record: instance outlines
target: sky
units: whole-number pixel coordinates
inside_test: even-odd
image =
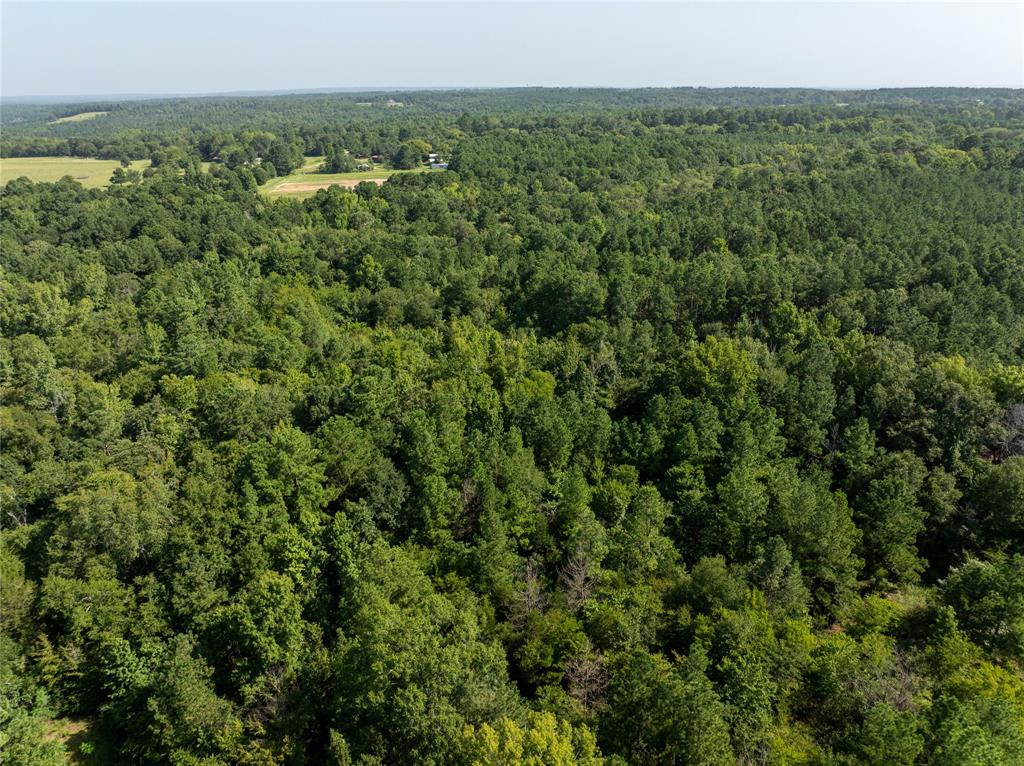
[[[488,2],[216,2],[0,2],[0,95],[188,94],[326,88],[561,86],[791,86],[849,88],[928,86],[1024,87],[1024,2],[702,2]]]

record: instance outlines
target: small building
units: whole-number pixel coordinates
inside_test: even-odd
[[[447,170],[449,166],[449,162],[430,162],[430,169],[435,170]]]

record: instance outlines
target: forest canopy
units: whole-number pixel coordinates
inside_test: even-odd
[[[79,105],[4,105],[3,156],[70,155],[153,160],[105,189],[14,179],[0,191],[0,582],[0,747],[4,763],[279,764],[795,764],[905,766],[1015,765],[1024,762],[1024,102],[1020,91],[529,91],[390,94],[400,108],[362,94],[90,104],[105,117],[48,125]],[[451,158],[447,169],[322,190],[304,200],[263,198],[256,185],[315,156],[384,156],[418,164],[428,149]]]

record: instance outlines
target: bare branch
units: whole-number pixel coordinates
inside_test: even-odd
[[[559,582],[565,592],[569,609],[576,613],[591,596],[596,583],[591,575],[590,555],[580,546],[572,556],[561,571],[559,577]]]

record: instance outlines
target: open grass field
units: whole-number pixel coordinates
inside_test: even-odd
[[[322,156],[310,156],[304,158],[302,167],[295,172],[301,173],[309,173],[316,172],[319,167],[323,162],[325,158]]]
[[[107,186],[115,168],[119,166],[119,161],[69,157],[30,157],[26,158],[8,158],[0,160],[0,186],[14,179],[24,176],[33,181],[55,182],[65,176],[70,176],[89,188],[99,188]],[[141,171],[150,165],[149,159],[131,163],[131,169]]]
[[[379,168],[363,171],[331,174],[317,173],[316,169],[322,160],[318,158],[308,158],[302,168],[289,175],[273,178],[260,187],[260,192],[265,195],[277,198],[286,197],[301,199],[310,196],[319,190],[336,185],[345,188],[353,188],[363,181],[372,181],[381,184],[392,175],[408,173],[424,172],[430,170],[425,167],[408,170],[398,170]]]
[[[49,122],[50,125],[75,122],[79,122],[96,118],[110,113],[106,111],[88,111],[86,112],[82,112],[55,120]]]
[[[24,176],[34,181],[56,181],[65,176],[70,176],[88,188],[101,188],[108,185],[113,171],[119,165],[118,161],[68,157],[31,157],[27,158],[10,158],[0,160],[0,187],[14,179]],[[317,169],[323,161],[323,157],[308,157],[301,168],[288,175],[274,178],[259,188],[262,194],[273,197],[305,198],[324,188],[335,185],[351,189],[363,181],[372,181],[380,184],[394,174],[429,172],[429,168],[421,167],[410,170],[387,169],[379,166],[369,170],[334,174],[318,173]],[[141,171],[149,165],[149,160],[132,162],[131,169]],[[212,163],[207,162],[202,164],[207,171]]]

